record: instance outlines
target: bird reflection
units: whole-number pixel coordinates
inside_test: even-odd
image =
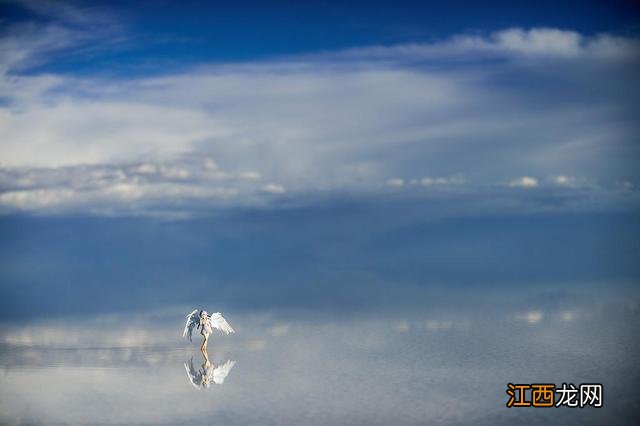
[[[223,384],[226,378],[236,363],[234,360],[228,360],[223,364],[217,366],[209,360],[208,354],[206,349],[202,351],[204,362],[200,369],[196,370],[193,363],[193,356],[189,361],[184,363],[188,378],[191,384],[197,389],[209,388],[212,383],[220,385]]]

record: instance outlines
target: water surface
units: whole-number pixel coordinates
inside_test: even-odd
[[[590,298],[561,300],[557,297],[529,298],[520,303],[503,294],[503,303],[470,301],[452,304],[436,303],[409,312],[377,311],[353,313],[301,312],[225,313],[238,333],[230,336],[213,336],[208,353],[213,368],[233,364],[221,382],[202,386],[189,375],[190,362],[196,372],[205,370],[198,342],[189,343],[179,338],[181,317],[176,309],[135,318],[115,315],[96,319],[79,326],[75,319],[47,324],[4,326],[0,364],[0,419],[7,424],[296,424],[324,425],[329,424],[515,424],[633,424],[639,410],[639,398],[634,390],[639,371],[637,360],[640,310],[635,295],[614,299]],[[605,396],[604,408],[506,408],[506,383],[603,383]]]

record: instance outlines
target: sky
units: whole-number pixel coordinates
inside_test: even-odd
[[[77,310],[132,309],[143,301],[151,306],[187,302],[213,286],[233,305],[301,304],[309,295],[325,304],[338,300],[355,307],[364,286],[525,282],[634,282],[638,279],[640,182],[638,130],[640,43],[638,9],[632,2],[537,2],[528,6],[511,2],[233,2],[82,2],[0,0],[0,288],[3,316],[16,316],[30,306],[47,316]]]

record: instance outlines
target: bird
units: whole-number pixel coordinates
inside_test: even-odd
[[[194,327],[200,329],[200,333],[203,337],[203,342],[201,348],[202,353],[206,351],[209,336],[213,333],[213,329],[220,330],[226,334],[235,333],[235,331],[224,318],[221,313],[217,312],[209,315],[205,310],[199,310],[196,309],[186,316],[187,321],[183,333],[183,337],[187,337],[192,342],[192,334]]]

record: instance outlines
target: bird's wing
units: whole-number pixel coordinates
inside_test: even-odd
[[[211,314],[209,320],[212,327],[222,331],[226,334],[235,333],[234,329],[232,328],[224,318],[220,312]]]
[[[224,364],[219,366],[214,369],[213,374],[213,380],[215,384],[223,384],[225,379],[228,375],[231,370],[234,366],[236,362],[231,360],[227,360]]]
[[[190,382],[196,389],[200,389],[198,385],[201,380],[200,379],[200,375],[195,369],[193,365],[193,358],[191,358],[187,364],[185,361],[184,365],[188,378]]]
[[[193,329],[199,324],[199,319],[198,310],[196,309],[186,316],[186,324],[183,333],[183,337],[188,337],[189,340],[192,341],[192,335]]]

